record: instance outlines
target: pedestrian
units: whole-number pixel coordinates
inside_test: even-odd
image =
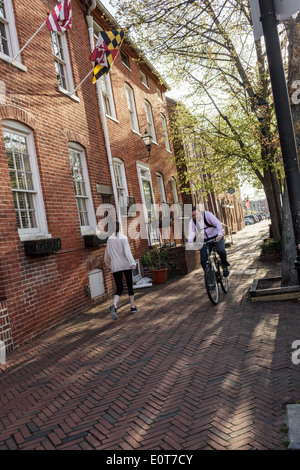
[[[196,206],[192,206],[192,217],[189,222],[188,231],[188,243],[193,243],[197,232],[200,233],[200,238],[204,243],[200,250],[201,264],[204,271],[208,257],[207,250],[205,243],[210,240],[217,239],[214,243],[216,250],[220,257],[223,270],[223,274],[226,278],[229,274],[228,266],[230,266],[227,260],[227,256],[223,234],[223,229],[222,224],[213,213],[206,211],[200,211]]]
[[[113,301],[113,304],[110,308],[110,315],[113,320],[118,320],[117,311],[117,305],[120,297],[123,291],[123,274],[125,276],[131,308],[131,313],[136,313],[139,309],[135,306],[134,299],[134,293],[133,286],[132,271],[137,268],[130,249],[130,246],[127,238],[124,234],[120,233],[120,226],[118,221],[116,221],[116,230],[108,239],[104,259],[105,263],[112,273],[115,281],[116,289]]]

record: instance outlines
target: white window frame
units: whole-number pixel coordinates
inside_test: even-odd
[[[125,51],[121,50],[120,51],[120,55],[122,64],[130,71],[131,71],[130,65],[130,61],[129,56]],[[126,63],[127,61],[128,59],[128,64]],[[126,61],[125,59],[126,56]],[[124,57],[124,61],[123,59]]]
[[[0,17],[0,21],[4,26],[7,42],[8,54],[4,53],[4,51],[0,50],[0,58],[11,63],[10,59],[16,56],[19,51],[19,46],[16,27],[15,24],[14,13],[12,4],[11,0],[3,1],[5,9],[5,18]],[[21,56],[19,55],[13,64],[21,66]],[[27,70],[27,68],[22,65],[23,70]]]
[[[116,184],[118,193],[120,211],[122,216],[127,216],[127,211],[128,203],[127,205],[128,197],[128,189],[124,163],[121,159],[116,157],[117,158],[113,158],[114,171]]]
[[[167,150],[167,151],[171,152],[170,145],[170,144],[167,127],[167,123],[165,115],[162,113],[161,112],[161,117],[163,133],[164,134],[165,146]]]
[[[157,182],[159,191],[161,207],[162,207],[162,214],[163,216],[167,216],[168,214],[166,197],[164,185],[164,179],[162,174],[158,172],[157,171],[156,176]]]
[[[32,194],[36,223],[37,227],[33,228],[18,228],[18,233],[21,240],[22,241],[34,239],[42,237],[45,238],[52,238],[48,231],[47,223],[41,185],[40,180],[34,141],[33,132],[24,125],[16,121],[4,120],[2,123],[3,131],[11,132],[25,137],[26,141],[29,158],[30,170],[32,174],[32,179],[33,187]]]
[[[69,155],[70,155],[70,151],[75,152],[80,154],[80,158],[81,164],[82,174],[85,186],[86,193],[84,197],[87,211],[88,221],[89,223],[86,225],[81,225],[80,217],[78,212],[79,222],[82,236],[96,233],[96,225],[97,225],[95,213],[91,191],[88,172],[86,160],[85,150],[82,146],[75,142],[68,142]],[[74,192],[77,202],[77,196],[74,190]],[[71,161],[70,164],[71,167]]]
[[[110,71],[106,74],[101,76],[99,81],[103,100],[106,116],[115,120],[117,120],[115,106],[112,89],[110,75]],[[99,34],[103,30],[97,23],[93,22],[93,26],[95,43],[95,45],[98,40]]]
[[[161,244],[161,234],[159,229],[154,227],[150,223],[150,228],[148,231],[149,225],[148,220],[149,216],[146,204],[144,192],[143,181],[144,180],[148,181],[150,185],[151,195],[152,200],[154,205],[155,203],[153,189],[150,170],[149,165],[141,162],[136,162],[139,183],[140,187],[140,191],[143,208],[145,224],[147,228],[148,245],[150,246],[156,244]]]
[[[174,200],[174,204],[179,204],[179,201],[177,187],[176,181],[174,177],[171,177],[171,182],[173,197]]]
[[[160,101],[163,101],[163,93],[158,87],[157,89],[157,95]]]
[[[141,80],[142,84],[148,89],[149,89],[148,83],[148,79],[146,74],[141,70],[140,69]]]
[[[134,96],[134,92],[132,88],[129,84],[125,83],[125,90],[126,94],[129,113],[132,131],[136,132],[136,133],[140,134],[139,126]]]
[[[155,130],[154,122],[153,118],[152,107],[149,101],[147,100],[145,100],[145,109],[147,120],[148,128],[149,132],[153,139],[153,143],[157,144],[157,140]]]
[[[65,87],[57,81],[59,91],[67,94],[74,89],[74,84],[72,71],[66,34],[61,32],[51,31],[50,34],[51,45],[54,61],[62,66],[64,72],[65,80]],[[63,58],[59,57],[54,54],[53,47],[53,36],[57,37],[61,44],[60,44],[63,54]],[[56,73],[56,67],[55,70]]]

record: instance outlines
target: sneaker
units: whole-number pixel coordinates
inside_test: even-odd
[[[224,277],[228,277],[230,272],[229,273],[228,267],[224,267],[223,270],[223,275]]]
[[[111,319],[115,320],[119,319],[118,318],[116,311],[117,310],[115,306],[113,304],[110,308],[110,315]]]
[[[135,306],[133,307],[131,307],[131,313],[136,313],[139,309]]]

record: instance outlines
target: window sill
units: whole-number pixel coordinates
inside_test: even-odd
[[[19,234],[20,240],[21,242],[26,241],[30,241],[47,239],[51,239],[52,237],[52,235],[51,234],[39,233],[28,233],[24,234]]]
[[[140,132],[133,129],[131,129],[133,133],[137,134],[137,135],[141,136],[141,133]]]
[[[67,96],[71,99],[79,103],[80,101],[80,100],[77,96],[73,94],[74,95],[70,95],[70,92],[59,85],[58,84],[58,88],[59,92],[60,92],[66,95]]]
[[[107,114],[106,113],[106,117],[113,121],[114,122],[119,124],[119,121],[115,118]]]
[[[25,72],[27,72],[27,67],[22,64],[21,62],[17,61],[18,60],[13,61],[12,58],[1,52],[0,53],[0,59],[8,63],[9,63],[14,66]]]

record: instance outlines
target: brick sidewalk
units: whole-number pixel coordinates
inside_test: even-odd
[[[127,301],[124,297],[117,322],[111,321],[108,314],[108,304],[99,306],[42,335],[8,356],[6,366],[0,366],[0,449],[42,449],[153,450],[187,450],[210,449],[234,450],[251,449],[286,449],[283,445],[284,405],[300,399],[300,365],[293,365],[291,359],[291,343],[300,338],[299,304],[292,301],[282,301],[249,303],[247,294],[254,278],[280,273],[280,264],[263,262],[258,259],[260,242],[267,232],[267,222],[263,221],[234,235],[234,244],[228,249],[231,266],[230,291],[226,296],[221,292],[221,302],[217,307],[212,305],[205,294],[202,271],[198,270],[167,283],[138,291],[136,297],[140,311],[134,315],[129,315]]]

